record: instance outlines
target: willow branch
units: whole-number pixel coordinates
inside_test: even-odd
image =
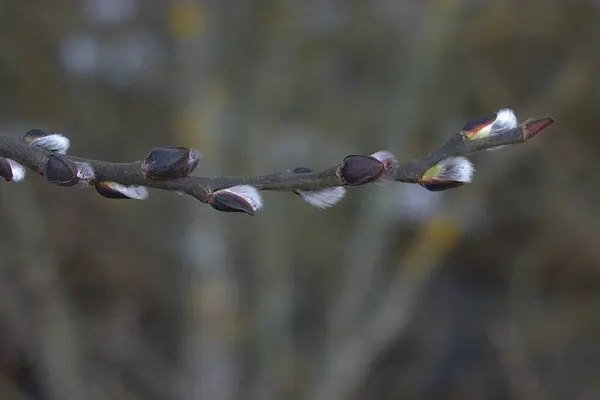
[[[170,179],[151,179],[142,169],[144,161],[136,161],[128,163],[118,163],[61,155],[70,161],[89,164],[95,173],[94,181],[108,181],[126,185],[134,185],[185,193],[204,203],[209,202],[211,194],[219,190],[241,185],[250,185],[259,190],[288,191],[305,191],[344,186],[356,186],[374,181],[376,177],[351,181],[343,169],[353,157],[371,157],[369,156],[348,156],[341,163],[319,172],[278,172],[265,175],[234,177],[215,177],[187,176]],[[387,179],[409,183],[419,183],[425,173],[431,168],[445,159],[468,155],[473,153],[498,147],[526,142],[554,122],[550,117],[536,120],[529,119],[510,130],[478,139],[469,139],[462,131],[455,134],[437,150],[427,155],[402,163],[395,164]],[[0,133],[0,156],[17,162],[43,176],[49,159],[53,152],[32,144],[20,137]],[[368,163],[358,162],[354,171],[370,175]]]

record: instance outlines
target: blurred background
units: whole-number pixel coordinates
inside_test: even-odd
[[[290,193],[264,193],[265,208],[254,217],[217,212],[187,196],[153,190],[148,201],[109,201],[90,190],[55,188],[31,172],[22,184],[0,183],[0,399],[16,399],[211,399],[583,399],[600,399],[600,232],[598,135],[595,129],[600,103],[600,2],[590,0],[484,1],[468,0],[261,0],[56,0],[0,1],[0,131],[20,135],[32,128],[63,132],[71,139],[73,155],[121,162],[142,159],[153,146],[178,145],[200,148],[204,156],[196,175],[253,175],[305,166],[320,170],[340,162],[345,155],[391,149],[402,162],[432,151],[471,119],[510,106],[520,118],[552,116],[558,123],[528,143],[470,157],[478,169],[472,185],[436,194],[410,183],[353,188],[339,205],[325,212],[311,207]]]

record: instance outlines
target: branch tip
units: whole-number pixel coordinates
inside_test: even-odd
[[[545,129],[551,125],[555,122],[553,118],[546,117],[528,122],[523,126],[523,140],[525,141],[534,137],[538,135],[541,131]]]

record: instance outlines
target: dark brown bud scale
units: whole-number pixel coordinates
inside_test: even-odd
[[[113,199],[131,199],[131,198],[118,191],[114,189],[110,186],[109,182],[95,182],[94,186],[97,192],[102,196],[106,198]]]
[[[356,186],[365,184],[376,180],[380,178],[384,171],[384,165],[379,160],[372,156],[360,155],[351,155],[346,157],[338,168],[337,174],[343,183],[350,186]]]
[[[49,134],[40,129],[31,129],[24,134],[22,138],[23,139],[27,142],[30,143],[37,139],[48,135]]]
[[[78,169],[76,163],[72,161],[67,157],[62,155],[53,153],[49,155],[44,166],[43,173],[47,181],[59,186],[75,186],[79,181],[77,174]]]
[[[226,191],[218,191],[209,196],[208,203],[212,207],[216,210],[224,212],[236,212],[245,213],[249,215],[253,216],[255,213],[250,203],[242,197],[230,192]]]
[[[459,187],[465,184],[465,182],[455,181],[430,180],[428,181],[420,181],[419,184],[426,189],[430,191],[441,191]]]
[[[173,179],[187,176],[198,166],[200,159],[200,153],[198,150],[181,147],[163,147],[153,149],[145,159],[142,165],[142,173],[150,179],[163,180]]]
[[[0,176],[2,177],[8,182],[12,181],[12,169],[7,159],[3,157],[0,157]]]
[[[11,165],[10,164],[6,158],[0,157],[0,176],[4,178],[7,181],[11,181],[13,177]]]

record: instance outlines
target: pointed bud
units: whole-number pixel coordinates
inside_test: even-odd
[[[46,150],[56,152],[61,154],[65,154],[70,146],[70,142],[68,138],[58,133],[47,133],[42,130],[38,129],[32,129],[27,132],[22,138],[27,142],[31,144],[45,149]]]
[[[216,191],[210,195],[207,202],[216,210],[226,212],[242,212],[250,215],[254,215],[256,211],[262,207],[262,200],[259,192],[255,187],[247,185],[240,185],[229,188]]]
[[[372,156],[358,155],[350,155],[345,158],[340,166],[338,167],[337,174],[340,180],[345,184],[351,186],[356,186],[368,183],[376,180],[380,178],[384,172],[384,165],[376,158]]]
[[[343,199],[346,193],[346,189],[343,187],[333,187],[331,188],[309,190],[295,190],[292,192],[301,197],[306,202],[311,205],[320,209],[325,209],[333,206]],[[297,167],[291,172],[298,173],[309,173],[314,172],[310,169],[305,167]]]
[[[67,157],[56,153],[52,153],[48,157],[44,167],[43,174],[48,182],[61,186],[73,186],[79,183],[78,172],[78,165]]]
[[[419,182],[419,184],[428,190],[433,191],[440,191],[458,187],[466,183],[471,182],[474,172],[474,166],[466,157],[452,157],[444,160],[434,166],[425,172]]]
[[[147,188],[143,186],[127,185],[120,184],[115,182],[106,181],[104,182],[95,182],[95,187],[98,193],[106,198],[115,199],[129,199],[144,200],[149,197]]]
[[[537,135],[543,130],[555,122],[552,118],[541,118],[543,119],[534,120],[530,122],[526,123],[526,124],[523,128],[523,140],[527,140]]]
[[[500,109],[499,111],[490,115],[472,120],[465,125],[462,130],[462,134],[468,139],[472,140],[494,135],[501,134],[517,127],[518,123],[515,113],[509,109]]]
[[[147,178],[161,180],[173,179],[187,176],[197,167],[200,161],[201,154],[198,150],[182,147],[163,147],[153,149],[147,156],[142,165],[142,172]]]
[[[18,182],[24,179],[26,172],[25,168],[19,163],[11,159],[0,157],[0,176],[4,178],[7,181],[11,181]]]

